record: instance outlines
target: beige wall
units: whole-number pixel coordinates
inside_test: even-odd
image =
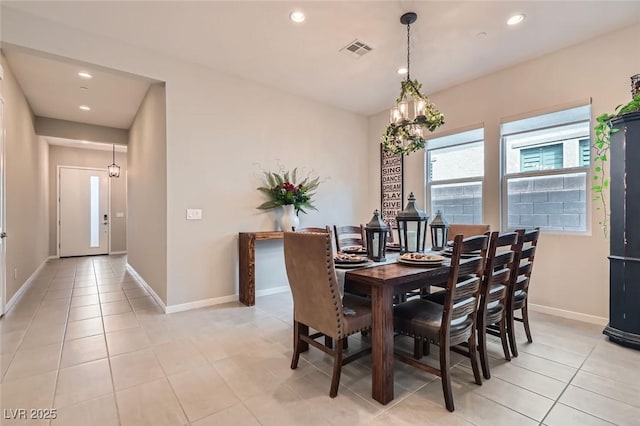
[[[446,126],[440,129],[442,133],[475,125],[485,126],[485,174],[483,200],[483,220],[497,230],[500,223],[500,123],[502,118],[538,111],[573,102],[586,101],[592,96],[592,112],[594,117],[606,112],[612,112],[616,105],[630,101],[630,76],[640,71],[640,58],[637,54],[640,37],[640,24],[626,29],[565,49],[432,95],[432,100],[446,116]],[[540,240],[532,282],[530,303],[600,317],[608,317],[608,241],[604,238],[597,222],[602,219],[599,212],[592,208],[591,233],[579,236],[543,233]],[[424,207],[425,178],[424,171],[424,152],[412,154],[405,161],[405,192],[414,191]],[[388,120],[388,110],[369,119],[371,144],[378,140]],[[373,148],[369,154],[370,163],[369,180],[379,177],[378,152]],[[372,187],[369,197],[379,199],[379,187]]]
[[[128,150],[129,169],[128,186],[129,225],[128,244],[128,262],[154,290],[166,305],[167,301],[167,186],[166,169],[167,155],[165,89],[163,85],[156,84],[151,86],[142,102],[129,132],[130,136]]]
[[[53,256],[57,255],[57,216],[58,166],[69,166],[105,169],[113,160],[111,151],[74,148],[51,145],[49,149],[49,242],[49,255]],[[111,196],[110,203],[111,233],[110,252],[123,252],[127,250],[126,241],[126,191],[127,169],[127,153],[116,152],[116,162],[121,168],[121,178],[110,178],[110,192]],[[122,213],[125,215],[120,218],[116,217],[116,213]]]
[[[5,145],[6,187],[6,231],[8,235],[6,241],[6,291],[7,303],[48,256],[48,183],[47,144],[35,134],[33,126],[33,116],[22,91],[3,54],[1,58],[5,78],[0,82],[0,94],[5,102],[5,113],[4,120],[6,132]]]
[[[36,116],[34,126],[38,135],[88,141],[121,144],[128,144],[128,130],[69,121]]]
[[[256,189],[261,183],[260,168],[275,170],[278,159],[289,168],[302,167],[315,170],[327,180],[321,185],[315,202],[319,210],[301,218],[302,226],[367,222],[378,203],[373,199],[369,199],[367,121],[366,117],[287,94],[261,85],[106,38],[85,33],[12,10],[3,13],[3,37],[6,42],[148,77],[166,82],[167,178],[167,305],[176,305],[210,299],[214,302],[233,298],[237,291],[237,236],[240,231],[274,230],[277,211],[263,212],[255,209],[264,199]],[[287,285],[283,267],[281,242],[265,242],[258,249],[259,278],[256,284],[258,289]],[[132,146],[129,152],[129,218],[135,216],[134,205],[137,198],[156,191],[152,185],[163,185],[154,180],[134,194],[134,177],[139,171]],[[186,221],[186,208],[203,208],[203,220]],[[130,221],[128,248],[130,261],[135,262],[132,236],[134,224]],[[147,233],[141,235],[140,243],[148,247],[155,237]],[[163,257],[155,260],[161,270]],[[37,33],[28,28],[40,28]]]

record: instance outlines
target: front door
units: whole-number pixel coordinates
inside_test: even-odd
[[[59,257],[108,254],[109,248],[109,178],[106,170],[65,167],[59,167],[59,252]]]

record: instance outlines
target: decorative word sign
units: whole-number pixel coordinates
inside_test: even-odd
[[[403,185],[403,156],[399,154],[393,154],[385,152],[381,147],[381,205],[382,218],[385,222],[389,223],[393,228],[397,228],[396,217],[403,207],[402,203],[404,198]]]

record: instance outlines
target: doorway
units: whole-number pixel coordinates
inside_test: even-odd
[[[110,187],[107,170],[86,168],[58,166],[58,256],[63,257],[108,254],[110,221],[109,213]]]

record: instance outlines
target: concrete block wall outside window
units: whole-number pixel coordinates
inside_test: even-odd
[[[503,217],[508,229],[539,227],[544,230],[566,232],[586,232],[588,228],[587,222],[588,196],[587,185],[590,162],[590,106],[587,105],[502,124],[502,134],[505,171],[503,173]],[[533,158],[535,153],[539,153],[539,159]]]
[[[477,224],[482,224],[482,182],[484,175],[484,129],[480,128],[433,139],[428,141],[427,156],[427,209],[431,218],[435,217],[437,210],[441,211],[443,217],[448,223]]]

